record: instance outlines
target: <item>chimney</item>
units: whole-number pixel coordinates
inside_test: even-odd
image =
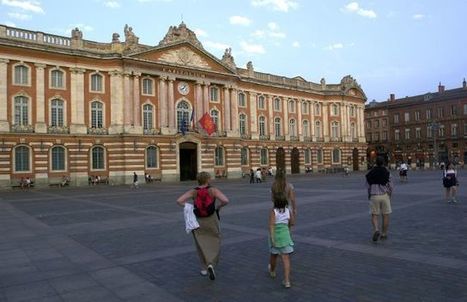
[[[467,87],[467,83],[464,77],[463,82],[463,87],[462,85],[463,89],[466,89]]]
[[[390,94],[390,101],[395,101],[395,94],[391,93],[393,94]]]
[[[440,93],[444,93],[445,89],[445,86],[440,84],[442,83],[440,81],[438,87],[438,92]]]

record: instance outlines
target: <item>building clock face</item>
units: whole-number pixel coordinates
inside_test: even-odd
[[[187,95],[189,92],[189,87],[188,83],[184,82],[180,82],[178,85],[178,89],[179,93],[183,95]]]

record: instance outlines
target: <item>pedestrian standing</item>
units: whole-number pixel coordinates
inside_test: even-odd
[[[373,234],[372,239],[374,243],[379,239],[383,240],[387,239],[389,220],[389,216],[392,212],[391,205],[391,197],[393,189],[390,172],[384,165],[384,157],[378,156],[376,160],[376,166],[369,171],[366,175],[367,188],[368,192],[369,205],[371,216],[371,220],[373,228]],[[380,231],[379,222],[379,218],[382,214],[382,231]]]
[[[449,203],[455,203],[457,202],[456,198],[457,188],[459,184],[457,176],[457,172],[452,164],[453,163],[447,163],[446,168],[443,172],[443,185],[445,189],[446,201]]]
[[[211,177],[209,173],[205,172],[200,172],[197,177],[198,187],[189,190],[183,194],[177,199],[177,203],[183,207],[189,200],[193,200],[194,206],[194,212],[197,218],[200,227],[192,231],[193,236],[201,264],[201,275],[205,276],[209,274],[210,280],[215,280],[216,277],[214,268],[217,264],[219,259],[221,239],[219,217],[219,210],[229,202],[228,198],[218,188],[210,186],[210,181]],[[200,202],[204,206],[198,206]],[[203,200],[200,199],[203,195]]]
[[[261,170],[262,169],[258,168],[255,173],[256,184],[257,183],[261,183],[262,181],[262,175]]]
[[[272,278],[276,277],[277,258],[280,254],[282,260],[284,276],[283,285],[287,288],[291,288],[290,277],[291,266],[290,261],[290,255],[294,250],[293,246],[294,244],[291,238],[290,231],[290,226],[294,224],[294,214],[287,208],[288,202],[284,192],[278,192],[274,194],[273,201],[274,205],[272,210],[270,211],[269,220],[269,234],[270,258],[268,267],[269,273]]]
[[[253,169],[250,169],[250,184],[255,182],[255,174]]]
[[[134,189],[138,189],[139,187],[138,178],[138,174],[137,176],[136,172],[134,172],[133,177],[133,183],[132,188]]]

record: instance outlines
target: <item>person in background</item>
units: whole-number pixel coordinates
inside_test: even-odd
[[[133,177],[133,181],[132,188],[134,189],[138,189],[139,187],[138,178],[138,174],[137,176],[136,172],[134,172]]]
[[[258,168],[255,173],[256,184],[257,183],[261,183],[262,181],[262,173],[260,168]]]
[[[445,189],[446,201],[449,203],[455,203],[457,202],[456,198],[457,188],[459,184],[457,177],[457,172],[452,164],[453,163],[447,163],[446,168],[443,172],[443,185]]]
[[[371,216],[371,221],[373,228],[373,234],[372,239],[374,243],[379,239],[383,240],[387,239],[389,223],[389,216],[392,212],[391,205],[391,199],[393,187],[389,170],[384,165],[384,157],[378,156],[376,160],[376,166],[371,169],[366,175],[366,180],[368,193],[369,205]],[[379,218],[382,214],[382,231],[380,231],[379,222]]]
[[[400,179],[401,183],[403,181],[407,181],[408,166],[405,162],[401,162],[403,163],[400,165]]]
[[[249,182],[250,184],[255,182],[255,173],[253,169],[250,169],[250,178]]]
[[[200,274],[203,276],[209,275],[210,280],[215,280],[216,277],[214,269],[219,260],[221,238],[219,218],[218,214],[220,209],[229,203],[229,199],[218,188],[210,186],[210,181],[211,177],[209,173],[205,172],[200,172],[197,177],[198,187],[189,190],[180,196],[177,200],[177,204],[183,207],[190,200],[195,200],[197,193],[200,189],[208,189],[209,195],[214,198],[215,206],[215,212],[208,216],[204,217],[197,217],[199,228],[192,231],[193,236],[202,268]]]

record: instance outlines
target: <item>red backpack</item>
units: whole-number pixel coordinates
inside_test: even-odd
[[[210,195],[209,190],[210,186],[206,186],[208,187],[197,187],[195,188],[196,192],[196,195],[194,199],[194,214],[198,217],[207,217],[211,215],[215,212],[215,199],[214,197]]]

